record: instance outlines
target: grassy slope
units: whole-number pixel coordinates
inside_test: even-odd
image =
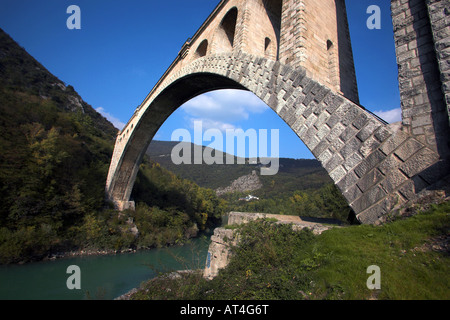
[[[142,284],[144,289],[134,295],[132,299],[330,299],[388,299],[392,300],[415,299],[450,299],[449,262],[448,249],[442,249],[437,239],[447,239],[450,225],[450,202],[432,207],[427,211],[406,219],[399,220],[380,226],[363,225],[332,229],[318,236],[306,231],[295,233],[286,226],[275,226],[265,222],[254,223],[243,226],[241,244],[227,267],[214,280],[207,282],[197,275],[193,275],[177,280],[159,279]],[[369,276],[366,271],[370,265],[378,265],[381,270],[381,290],[369,290],[365,284]]]

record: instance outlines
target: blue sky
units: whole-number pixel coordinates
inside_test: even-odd
[[[108,118],[119,128],[128,120],[176,56],[185,40],[192,36],[215,7],[220,0],[132,0],[69,0],[0,0],[0,27],[6,32],[51,72],[68,85],[72,85],[84,100]],[[392,26],[389,0],[346,0],[361,104],[371,111],[376,113],[389,122],[400,121],[400,105]],[[280,157],[314,158],[301,141],[279,117],[256,97],[241,91],[220,91],[208,93],[190,101],[176,111],[161,128],[155,138],[162,140],[170,140],[172,132],[179,128],[191,129],[195,120],[203,120],[204,128],[228,128],[280,130]],[[65,12],[72,3],[81,8],[81,30],[69,30],[65,25],[70,15]],[[370,14],[366,13],[367,7],[375,4],[381,8],[381,30],[370,30],[365,26]]]

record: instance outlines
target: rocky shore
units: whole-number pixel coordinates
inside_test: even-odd
[[[150,281],[154,281],[163,277],[166,277],[170,279],[174,279],[181,278],[183,275],[188,274],[198,273],[201,274],[203,273],[203,269],[199,269],[197,270],[180,270],[169,273],[149,280]],[[115,300],[130,300],[133,295],[143,289],[140,288],[134,288],[132,289],[126,293],[114,299]]]
[[[129,249],[117,250],[94,250],[84,249],[75,251],[63,252],[59,252],[50,254],[49,256],[43,259],[44,260],[54,260],[58,259],[75,257],[90,256],[94,256],[111,255],[127,253],[135,253],[138,251],[135,249],[127,248]]]

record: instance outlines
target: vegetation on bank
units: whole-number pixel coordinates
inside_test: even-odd
[[[265,221],[258,221],[243,225],[240,231],[241,239],[228,266],[219,272],[219,276],[207,282],[200,274],[191,274],[174,279],[162,277],[143,283],[140,289],[131,298],[136,300],[155,299],[194,299],[198,300],[231,299],[262,299],[266,300],[275,299],[289,300],[306,299],[390,299],[394,300],[413,299],[439,299],[448,300],[450,296],[448,236],[450,225],[450,202],[446,202],[414,216],[400,219],[380,226],[364,225],[357,225],[331,229],[317,236],[306,230],[299,232],[293,232],[289,225],[278,225]],[[366,284],[368,277],[367,268],[372,265],[380,266],[381,273],[381,290],[369,290]]]
[[[108,168],[108,160],[112,154],[113,136],[99,129],[90,117],[80,111],[74,112],[66,112],[53,100],[44,99],[29,92],[23,92],[2,87],[0,91],[0,159],[0,188],[2,195],[2,203],[0,207],[0,262],[7,263],[44,255],[53,248],[65,246],[72,226],[79,224],[88,216],[100,211],[104,205],[104,181]]]
[[[282,195],[263,197],[257,200],[246,202],[247,201],[238,200],[247,194],[238,192],[226,194],[221,197],[228,202],[228,211],[249,212],[254,212],[289,215],[297,215],[301,217],[328,218],[339,220],[346,223],[351,213],[351,209],[345,199],[336,186],[332,183],[327,183],[318,188],[313,188],[298,190],[288,193]],[[259,195],[259,191],[251,194]]]

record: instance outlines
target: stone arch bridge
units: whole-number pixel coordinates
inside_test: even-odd
[[[344,0],[222,0],[193,37],[184,44],[175,60],[138,108],[123,130],[118,134],[106,184],[106,196],[121,210],[135,207],[130,197],[140,163],[154,135],[167,118],[183,103],[198,95],[212,90],[228,88],[252,91],[281,117],[313,153],[336,184],[362,223],[376,223],[383,220],[393,207],[413,201],[433,191],[448,191],[450,170],[449,161],[449,40],[449,3],[445,1],[392,0],[391,7],[395,38],[403,119],[400,123],[388,124],[359,105],[354,65]]]

